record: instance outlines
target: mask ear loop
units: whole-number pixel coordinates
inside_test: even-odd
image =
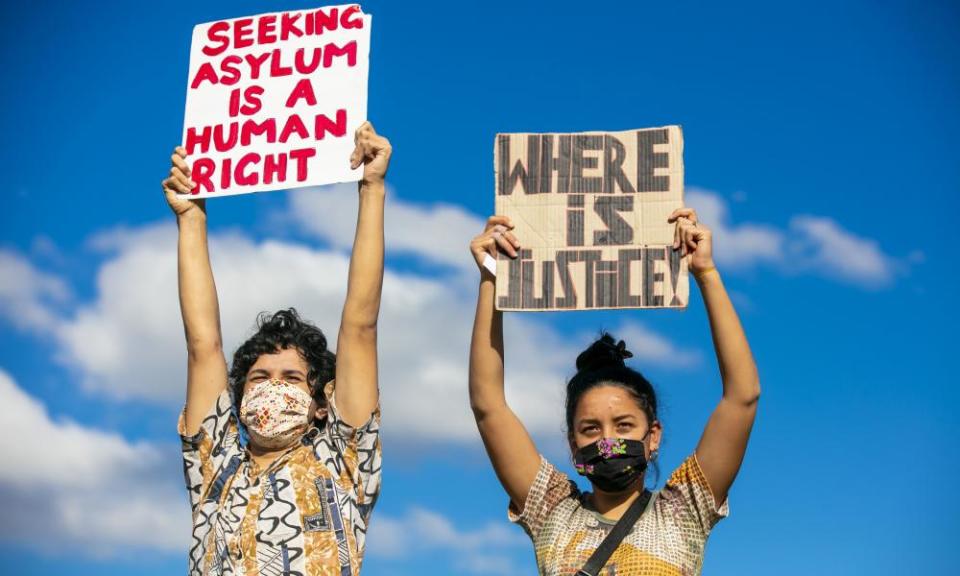
[[[646,444],[647,439],[651,433],[654,425],[659,423],[659,420],[654,420],[651,424],[647,431],[641,439],[642,443]],[[658,450],[654,449],[650,449],[650,456],[648,459],[649,462],[654,462],[658,457]]]

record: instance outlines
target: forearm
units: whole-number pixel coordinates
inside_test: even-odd
[[[494,279],[485,275],[480,283],[471,346],[469,373],[469,384],[470,402],[478,421],[493,409],[505,406],[502,313],[496,310],[494,304],[496,290]]]
[[[196,214],[178,218],[178,283],[180,304],[188,351],[191,357],[201,354],[212,352],[219,353],[222,343],[220,328],[219,307],[214,279],[210,263],[207,242],[206,215],[197,209]]]
[[[372,329],[376,327],[380,305],[382,288],[384,261],[384,211],[385,189],[383,182],[369,184],[365,183],[360,186],[357,227],[349,269],[347,295],[343,311],[341,329]]]
[[[712,336],[723,384],[723,398],[740,404],[753,405],[758,400],[760,393],[758,372],[747,339],[736,312],[717,271],[712,270],[698,276],[697,280],[706,308],[711,328]]]
[[[538,450],[529,434],[519,419],[506,403],[504,388],[502,313],[494,308],[495,286],[494,279],[485,273],[479,288],[478,300],[471,347],[469,377],[470,400],[480,434],[499,480],[516,506],[521,509],[536,477],[540,461]]]

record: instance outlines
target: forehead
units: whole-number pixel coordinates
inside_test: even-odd
[[[587,418],[601,420],[609,418],[614,418],[628,414],[632,414],[645,419],[645,415],[634,397],[626,390],[620,386],[608,385],[599,385],[589,390],[582,395],[575,410],[574,419],[578,420]]]
[[[260,370],[266,370],[268,373],[298,370],[306,374],[308,371],[308,365],[297,349],[289,348],[270,354],[262,354],[251,367],[249,371]]]

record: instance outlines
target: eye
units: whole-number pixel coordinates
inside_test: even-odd
[[[617,424],[617,430],[620,431],[627,431],[631,430],[635,427],[633,423],[631,422],[621,422]]]
[[[596,425],[588,425],[581,428],[581,434],[587,435],[596,433],[599,431],[599,427]]]

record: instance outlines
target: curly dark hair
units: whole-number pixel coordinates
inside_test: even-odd
[[[312,395],[318,406],[323,407],[327,405],[322,386],[334,378],[336,355],[327,349],[327,342],[323,332],[311,323],[302,319],[293,307],[272,314],[265,312],[259,313],[257,321],[257,332],[239,347],[234,354],[229,376],[235,403],[238,407],[242,399],[247,373],[261,355],[275,353],[285,349],[296,349],[309,366],[307,377]]]

